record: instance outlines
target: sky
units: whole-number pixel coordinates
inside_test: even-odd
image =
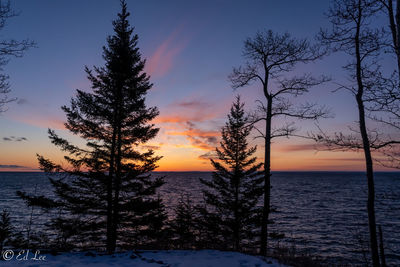
[[[157,137],[146,145],[164,158],[160,159],[158,171],[208,171],[212,169],[208,156],[219,144],[220,132],[235,96],[239,93],[246,104],[245,108],[248,112],[256,107],[256,100],[265,100],[259,84],[233,90],[228,78],[233,68],[244,63],[242,52],[244,40],[257,32],[269,29],[279,33],[287,32],[298,38],[312,38],[321,29],[329,25],[324,15],[330,5],[328,0],[279,1],[269,0],[233,1],[174,1],[149,0],[145,1],[127,1],[131,15],[129,19],[139,37],[139,48],[146,61],[145,71],[149,74],[154,85],[146,99],[148,106],[157,106],[161,113],[154,121],[160,132]],[[47,128],[55,129],[58,134],[77,144],[85,143],[64,129],[65,116],[60,107],[68,104],[76,89],[90,91],[90,84],[86,78],[84,67],[103,66],[102,48],[106,43],[106,37],[112,33],[112,21],[120,10],[119,0],[73,0],[63,1],[41,0],[12,0],[12,8],[19,12],[19,16],[9,19],[5,28],[0,31],[0,38],[21,40],[28,38],[37,42],[37,47],[31,49],[21,58],[12,59],[3,70],[9,75],[12,92],[8,95],[19,99],[9,104],[6,112],[0,115],[0,171],[29,171],[38,169],[36,153],[62,163],[63,154],[49,142]],[[277,138],[272,145],[272,171],[363,170],[363,155],[359,153],[317,151],[314,144],[299,138]],[[358,119],[354,98],[346,92],[332,92],[336,87],[333,82],[345,79],[341,66],[348,60],[344,55],[334,55],[312,64],[297,67],[296,73],[310,72],[316,75],[328,75],[334,81],[312,89],[306,100],[328,106],[336,117],[319,122],[324,130],[331,132],[341,131]],[[263,160],[263,142],[254,135],[249,140],[251,144],[258,146],[257,156]],[[316,131],[315,123],[311,122],[300,122],[302,132]],[[385,170],[377,165],[376,170]]]

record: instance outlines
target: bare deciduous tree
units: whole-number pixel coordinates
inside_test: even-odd
[[[253,82],[257,82],[261,85],[266,101],[259,101],[258,111],[253,115],[252,123],[254,124],[260,121],[265,121],[265,132],[258,130],[265,143],[264,172],[264,199],[262,221],[260,254],[265,256],[267,252],[268,230],[268,220],[270,212],[270,181],[271,171],[270,167],[271,157],[271,140],[276,137],[296,135],[298,128],[291,122],[282,126],[272,125],[276,117],[282,116],[300,119],[310,119],[315,120],[321,117],[327,116],[329,112],[326,108],[318,106],[314,104],[307,103],[303,105],[296,105],[291,102],[290,99],[307,93],[311,87],[318,85],[328,80],[327,76],[316,78],[309,74],[305,74],[301,76],[290,75],[298,63],[308,63],[320,58],[324,54],[320,47],[311,45],[307,39],[298,39],[291,37],[288,33],[282,34],[275,34],[271,31],[267,31],[257,33],[254,38],[249,38],[245,41],[243,55],[247,62],[245,65],[238,68],[234,68],[229,78],[234,89],[246,86]]]
[[[386,145],[379,150],[380,155],[384,155],[378,161],[382,166],[400,169],[400,145],[398,141],[399,137],[396,133],[399,133],[400,127],[400,42],[400,0],[378,0],[381,6],[381,9],[388,20],[389,31],[386,32],[389,36],[387,44],[390,53],[391,51],[395,56],[397,64],[397,68],[393,70],[391,76],[388,78],[381,77],[379,87],[371,93],[370,101],[372,104],[368,109],[370,112],[369,117],[375,121],[381,123],[388,128],[388,131],[392,132],[392,136],[386,136]],[[396,2],[396,10],[394,10],[393,3]],[[386,50],[382,52],[388,52]]]
[[[377,95],[390,79],[384,79],[379,62],[381,53],[387,46],[386,35],[382,29],[371,27],[371,21],[381,8],[378,0],[334,0],[327,14],[332,26],[331,30],[327,31],[321,30],[320,35],[321,42],[334,52],[343,52],[351,59],[342,67],[348,74],[349,82],[341,85],[338,89],[344,89],[350,92],[356,100],[358,112],[357,128],[350,128],[352,134],[337,133],[333,136],[328,136],[322,133],[313,136],[315,140],[326,145],[330,150],[360,150],[364,152],[368,190],[368,199],[367,203],[370,240],[370,248],[373,266],[380,266],[378,248],[375,213],[375,194],[373,164],[372,151],[391,145],[394,141],[383,138],[384,134],[376,128],[372,129],[367,128],[367,119],[371,117],[377,106]]]
[[[379,0],[383,8],[382,9],[387,16],[389,20],[389,24],[390,32],[392,40],[391,45],[390,45],[393,51],[396,55],[397,61],[397,71],[400,78],[400,71],[399,73],[400,67],[400,0],[395,0],[396,2],[396,12],[394,11],[393,4],[394,0]]]
[[[8,94],[10,91],[10,86],[8,80],[9,77],[3,72],[3,68],[8,62],[10,57],[22,57],[25,51],[29,48],[34,46],[36,44],[34,42],[28,39],[20,41],[15,40],[11,39],[12,40],[0,40],[0,113],[5,112],[5,105],[10,102],[16,100],[15,98],[9,98]],[[7,3],[0,2],[0,31],[4,28],[8,19],[19,15],[13,11],[11,7],[10,1],[5,2]]]

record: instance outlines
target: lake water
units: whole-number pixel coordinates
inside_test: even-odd
[[[355,265],[363,265],[363,256],[362,249],[367,249],[362,242],[368,240],[368,235],[366,201],[367,191],[365,174],[356,172],[274,172],[271,179],[271,202],[276,211],[271,214],[271,218],[275,223],[270,226],[270,231],[285,233],[285,239],[278,241],[286,245],[295,245],[297,249],[327,258],[330,262]],[[388,266],[400,266],[400,173],[381,173],[376,173],[375,181],[377,198],[376,203],[376,209],[377,223],[382,226]],[[51,187],[44,173],[22,173],[0,172],[0,209],[6,208],[11,211],[13,220],[20,226],[25,227],[30,217],[30,211],[15,194],[16,190],[48,195],[52,194]],[[156,176],[165,176],[166,183],[162,188],[160,193],[170,213],[182,193],[191,193],[195,204],[202,200],[200,178],[209,179],[212,174],[208,172],[156,172]],[[34,219],[35,224],[40,224],[47,218],[43,214]],[[39,210],[34,210],[34,215],[38,215]]]

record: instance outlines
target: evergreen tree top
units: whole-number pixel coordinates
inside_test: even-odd
[[[211,180],[200,179],[201,183],[205,186],[206,190],[203,190],[206,207],[199,209],[203,215],[206,227],[212,232],[214,237],[220,238],[223,244],[233,244],[233,250],[239,250],[243,244],[243,240],[252,240],[252,232],[259,227],[258,220],[259,209],[257,205],[263,192],[263,173],[259,170],[262,166],[253,155],[256,151],[256,147],[248,147],[247,138],[251,131],[251,126],[247,125],[247,117],[244,110],[244,103],[242,103],[238,95],[232,106],[228,115],[228,120],[222,130],[222,139],[220,143],[220,148],[216,148],[216,153],[219,160],[210,159],[215,170]],[[211,226],[209,222],[213,222]]]

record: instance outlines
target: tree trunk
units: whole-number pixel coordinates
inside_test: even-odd
[[[396,46],[395,46],[397,58],[398,69],[399,79],[400,77],[400,0],[397,0],[396,3],[396,23],[395,27],[396,35],[397,39],[394,41]],[[390,1],[391,3],[391,0]]]
[[[368,188],[368,200],[367,202],[368,218],[370,237],[370,245],[373,264],[374,267],[380,266],[379,259],[377,237],[376,229],[375,210],[374,206],[375,198],[374,179],[372,158],[370,148],[369,141],[366,129],[365,120],[364,107],[361,99],[360,102],[357,96],[357,100],[359,108],[360,126],[360,130],[363,142],[363,146],[365,158]]]
[[[239,181],[237,173],[237,171],[235,171],[236,174],[234,180],[235,178],[235,204],[234,211],[235,223],[233,236],[234,238],[234,249],[235,251],[239,251],[240,243],[240,227],[238,207],[239,205]]]
[[[384,251],[383,237],[382,230],[381,226],[379,224],[378,230],[379,228],[379,237],[380,253],[381,265],[382,267],[386,267],[386,263]]]
[[[237,170],[235,170],[235,175],[233,179],[236,179],[234,180],[235,186],[235,201],[234,214],[233,216],[235,217],[234,222],[235,220],[235,224],[233,228],[233,238],[234,246],[233,250],[235,251],[239,251],[239,216],[238,212],[239,198],[239,188],[237,174]]]
[[[260,248],[260,255],[265,256],[267,255],[268,229],[268,222],[270,210],[270,182],[271,172],[270,167],[271,145],[271,132],[272,110],[272,97],[267,97],[268,104],[267,107],[266,128],[265,137],[265,147],[264,170],[264,202],[262,215],[261,236],[260,243],[261,241]]]
[[[111,240],[111,251],[115,252],[117,240],[117,233],[119,221],[119,194],[121,179],[121,148],[122,144],[121,137],[122,117],[121,111],[123,98],[122,100],[122,86],[118,84],[116,86],[116,98],[114,114],[115,116],[114,126],[115,126],[114,130],[115,134],[115,147],[113,153],[115,153],[115,177],[113,185],[114,192],[114,196],[112,198],[112,206],[113,210]]]
[[[113,224],[112,239],[113,243],[112,244],[114,252],[116,248],[117,239],[117,235],[119,220],[119,197],[121,182],[121,157],[122,159],[121,150],[122,143],[121,130],[121,123],[120,121],[118,126],[117,133],[117,143],[116,168],[116,172],[114,188],[113,210]]]
[[[240,201],[239,196],[239,188],[241,184],[240,176],[240,164],[239,155],[241,151],[239,147],[239,143],[237,142],[236,141],[235,161],[234,176],[235,196],[234,219],[235,223],[234,230],[234,235],[233,233],[234,241],[235,251],[240,251],[240,237],[241,227],[240,229],[241,224],[240,223],[242,219],[241,216],[239,219],[239,205]],[[239,136],[239,131],[238,130],[234,133]]]
[[[107,236],[106,244],[107,253],[110,254],[114,253],[115,249],[115,246],[113,246],[113,211],[113,198],[112,194],[113,190],[114,170],[115,159],[116,131],[115,127],[114,127],[112,139],[110,158],[110,163],[108,179],[107,184],[107,232],[106,236]]]
[[[367,131],[365,119],[365,111],[364,104],[363,100],[364,88],[362,77],[362,69],[360,51],[360,43],[359,39],[360,31],[360,20],[359,20],[357,24],[356,36],[355,37],[356,66],[356,70],[358,90],[356,95],[356,99],[358,107],[359,115],[359,122],[360,132],[362,139],[364,153],[366,166],[366,172],[368,187],[368,199],[367,203],[368,217],[369,228],[370,238],[370,246],[372,259],[374,267],[380,267],[378,248],[374,204],[375,196],[373,166],[372,158],[370,148],[370,144]],[[361,15],[360,14],[358,19],[361,19]],[[359,7],[359,13],[361,10]]]

